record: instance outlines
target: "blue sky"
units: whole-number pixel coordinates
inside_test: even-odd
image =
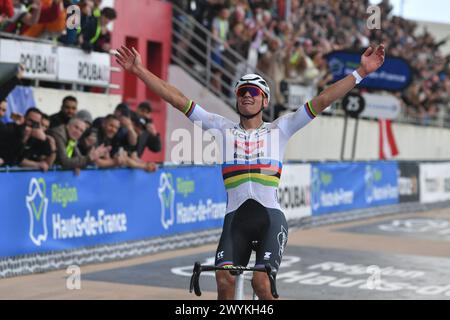
[[[389,0],[394,7],[394,14],[401,15],[401,11],[402,3],[403,1],[403,9],[404,17],[408,19],[427,21],[436,22],[446,23],[450,24],[450,0]],[[370,2],[374,4],[379,3],[381,0],[371,0]]]

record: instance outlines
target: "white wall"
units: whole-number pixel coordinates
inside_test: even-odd
[[[340,160],[344,121],[343,117],[335,117],[319,116],[290,139],[284,159],[291,160]],[[397,159],[402,160],[419,160],[424,159],[429,160],[450,159],[450,129],[445,129],[393,123],[393,130],[400,153]],[[217,113],[234,121],[239,121],[238,115],[228,106],[207,90],[180,68],[176,66],[169,66],[169,82],[177,87],[186,95],[210,112]],[[379,134],[377,121],[360,120],[358,130],[355,158],[359,160],[369,160],[378,159],[379,149],[378,144]],[[187,118],[174,108],[169,106],[167,120],[166,160],[169,161],[172,148],[176,143],[170,140],[171,132],[177,128],[184,128],[192,132],[194,127]],[[354,119],[349,119],[344,159],[350,160],[352,151],[355,123]]]
[[[340,160],[344,123],[344,119],[339,117],[330,117],[320,116],[307,126],[293,136],[289,142],[285,156],[289,160]],[[422,127],[404,124],[393,123],[392,127],[400,154],[396,159],[401,160],[413,160],[424,159],[429,160],[446,159],[450,159],[450,130],[446,129],[427,127]],[[369,160],[378,159],[379,149],[378,143],[379,135],[378,123],[375,121],[359,120],[355,157],[358,160]],[[344,159],[350,159],[352,152],[355,121],[351,118],[348,124],[346,144]]]
[[[32,88],[37,107],[45,113],[50,115],[59,112],[63,98],[68,95],[72,95],[76,97],[78,101],[78,110],[86,109],[92,114],[93,118],[100,117],[113,112],[115,108],[121,101],[121,95],[110,95],[64,90],[60,90],[44,88]]]

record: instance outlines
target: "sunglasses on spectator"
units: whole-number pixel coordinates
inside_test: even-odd
[[[241,86],[237,91],[237,96],[239,97],[243,97],[245,96],[247,92],[254,98],[258,96],[263,94],[262,90],[259,88],[255,86]]]

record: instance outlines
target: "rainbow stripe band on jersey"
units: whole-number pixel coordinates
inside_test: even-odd
[[[317,114],[314,109],[312,105],[311,101],[309,101],[305,104],[305,108],[308,115],[311,119],[314,119],[317,115]]]
[[[222,174],[226,190],[237,187],[242,184],[251,181],[262,185],[276,188],[278,187],[282,170],[282,163],[278,161],[271,161],[270,163],[266,164],[254,162],[250,162],[245,164],[226,164],[222,165]]]
[[[183,113],[188,117],[190,116],[195,108],[195,104],[196,105],[192,100],[189,100],[186,104],[183,109]]]
[[[234,267],[233,266],[233,262],[229,261],[224,261],[226,262],[223,262],[217,265],[217,267],[230,268]]]

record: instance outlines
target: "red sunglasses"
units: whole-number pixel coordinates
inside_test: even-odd
[[[236,94],[237,94],[238,97],[243,97],[246,95],[247,91],[253,98],[263,94],[261,93],[263,93],[261,89],[255,86],[243,86],[238,89]]]

